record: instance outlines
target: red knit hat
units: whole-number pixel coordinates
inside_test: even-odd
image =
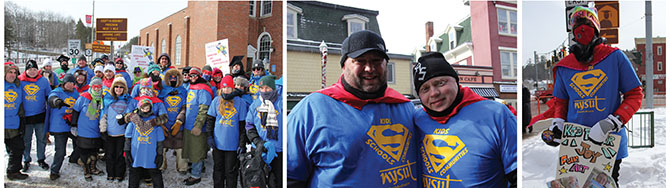
[[[232,76],[228,75],[224,77],[223,77],[222,81],[220,83],[220,87],[222,88],[226,88],[226,87],[230,88],[234,88],[235,85],[234,84]]]

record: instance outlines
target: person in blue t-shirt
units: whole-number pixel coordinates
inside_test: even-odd
[[[275,176],[277,181],[275,183],[278,187],[282,187],[282,181],[283,177],[282,170],[282,155],[283,151],[282,142],[283,135],[282,134],[283,126],[282,107],[283,107],[282,98],[276,91],[275,82],[276,77],[273,75],[267,75],[259,80],[259,96],[249,107],[246,117],[246,127],[248,139],[253,143],[256,148],[263,146],[265,155],[264,160],[271,168],[272,172]],[[276,156],[273,160],[272,156]]]
[[[206,120],[208,110],[214,94],[208,82],[201,77],[202,71],[197,67],[191,67],[189,74],[190,81],[186,104],[186,114],[184,128],[183,158],[192,163],[191,176],[184,181],[186,185],[192,185],[200,182],[205,157],[206,157],[208,149],[206,135],[201,134],[205,128],[204,124]]]
[[[239,97],[232,94],[234,85],[232,77],[229,75],[221,78],[219,95],[214,98],[207,113],[208,117],[206,123],[206,134],[208,139],[207,143],[213,149],[212,153],[214,161],[213,179],[215,187],[220,187],[235,188],[237,187],[238,168],[239,162],[236,155],[243,152],[247,148],[243,139],[246,135],[244,130],[245,118],[247,111],[246,103]]]
[[[260,79],[265,76],[271,74],[266,70],[265,69],[262,60],[254,60],[252,68],[252,74],[249,80],[249,92],[254,100],[256,100],[258,95],[258,91],[260,86],[259,83]]]
[[[120,57],[118,58],[116,58],[114,66],[115,66],[115,70],[116,74],[121,74],[126,82],[127,84],[127,88],[132,88],[133,80],[128,72],[126,71],[127,67],[122,58]]]
[[[628,157],[626,128],[624,126],[632,117],[635,112],[640,108],[643,95],[640,81],[633,68],[632,64],[621,50],[604,44],[604,40],[600,36],[600,29],[597,10],[593,8],[578,6],[572,10],[569,23],[575,38],[575,43],[570,48],[570,54],[557,63],[553,68],[555,81],[553,93],[555,102],[552,124],[546,132],[560,140],[564,122],[571,122],[591,127],[588,138],[593,143],[602,144],[610,133],[620,135],[621,139],[612,172],[612,177],[618,185],[620,166],[623,158]],[[554,147],[559,144],[551,139],[543,140]]]
[[[234,77],[235,88],[235,92],[239,93],[241,98],[247,103],[247,107],[248,106],[252,103],[253,103],[253,98],[249,92],[249,81],[243,76],[237,76],[239,77]]]
[[[21,82],[23,100],[23,104],[25,111],[25,132],[24,141],[25,147],[23,155],[24,162],[23,171],[25,172],[29,171],[30,163],[32,159],[30,155],[32,142],[33,131],[37,140],[37,159],[38,164],[42,169],[47,170],[49,169],[49,165],[45,162],[46,132],[44,129],[46,118],[46,100],[49,94],[52,90],[48,80],[40,75],[37,64],[34,60],[29,60],[26,64],[25,72],[18,77]]]
[[[72,127],[77,127],[77,142],[80,149],[80,159],[78,162],[83,168],[86,181],[93,181],[91,174],[96,175],[102,174],[102,172],[96,168],[97,156],[97,150],[102,146],[100,135],[99,123],[100,111],[103,102],[102,99],[102,80],[98,78],[94,78],[90,83],[90,89],[85,93],[80,94],[73,107],[73,114],[71,124]]]
[[[87,65],[87,61],[86,56],[82,55],[77,60],[77,62],[76,67],[75,67],[71,69],[67,72],[76,76],[75,71],[76,73],[79,69],[80,70],[86,71],[86,80],[87,80],[86,84],[90,84],[89,83],[94,75],[94,71],[88,66]]]
[[[24,127],[21,118],[23,115],[23,107],[22,103],[23,99],[22,93],[20,85],[20,80],[16,78],[19,74],[19,68],[14,64],[10,62],[5,63],[5,81],[4,85],[5,87],[4,91],[5,101],[4,105],[5,110],[4,117],[4,134],[5,132],[4,140],[8,158],[8,162],[6,172],[8,180],[22,180],[28,178],[28,175],[20,172],[22,168],[21,161],[24,149],[23,134]]]
[[[287,127],[287,181],[289,187],[422,187],[418,167],[423,162],[418,161],[416,136],[412,121],[413,105],[406,97],[389,87],[386,81],[388,57],[384,40],[377,33],[366,30],[353,33],[343,41],[341,61],[342,74],[336,84],[315,92],[302,99],[293,109],[288,116]]]
[[[46,125],[48,132],[55,137],[55,153],[51,168],[50,179],[53,180],[58,179],[60,176],[59,172],[66,153],[67,141],[69,137],[73,142],[73,148],[78,151],[74,137],[71,137],[71,131],[70,122],[72,118],[72,113],[75,102],[79,95],[75,90],[75,77],[71,74],[66,74],[60,86],[51,92],[47,102],[49,106],[48,111],[49,109],[48,119]]]
[[[164,134],[158,126],[154,125],[155,121],[148,121],[156,118],[151,109],[153,105],[151,100],[146,98],[139,101],[136,109],[125,117],[126,122],[128,122],[125,133],[125,139],[124,151],[127,161],[130,165],[128,187],[133,188],[139,187],[140,180],[144,174],[148,173],[151,178],[154,187],[160,188],[164,187],[162,174],[159,168],[163,162],[163,148]]]
[[[125,175],[126,167],[125,161],[123,156],[124,138],[126,124],[119,124],[117,118],[121,117],[127,108],[130,98],[125,78],[118,74],[112,83],[110,89],[110,93],[103,97],[103,104],[99,126],[102,138],[104,142],[105,159],[107,176],[107,180],[115,180],[122,181]]]
[[[517,142],[516,117],[505,105],[482,97],[473,92],[470,88],[460,86],[458,82],[458,75],[440,52],[428,52],[419,58],[418,62],[414,68],[414,88],[418,94],[423,107],[415,110],[414,119],[415,129],[418,133],[419,151],[421,157],[422,181],[425,187],[438,187],[443,184],[452,187],[509,187],[516,187],[517,182],[516,173]]]
[[[187,173],[188,165],[186,160],[182,158],[183,138],[183,122],[185,121],[187,90],[182,87],[182,77],[179,70],[175,69],[170,69],[164,74],[163,88],[157,97],[162,100],[167,109],[167,114],[168,118],[167,123],[162,126],[165,135],[164,148],[165,146],[164,153],[167,153],[168,149],[173,149],[176,154],[176,169],[180,174],[184,175]],[[167,161],[161,166],[161,170],[165,170],[167,167]]]

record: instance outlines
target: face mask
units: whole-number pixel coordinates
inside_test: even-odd
[[[574,38],[575,36],[575,41],[583,45],[587,45],[588,44],[593,40],[595,33],[595,29],[592,27],[585,24],[582,24],[573,30]]]
[[[61,63],[61,69],[63,69],[65,71],[69,70],[69,66],[68,68],[67,63],[63,63],[62,65]]]
[[[210,80],[211,76],[210,75],[206,75],[206,74],[202,76],[202,78],[208,81]]]
[[[152,115],[152,110],[147,111],[149,112],[144,112],[140,111],[138,114],[139,116],[144,118],[148,117]]]
[[[177,85],[177,81],[170,81],[170,86],[172,87],[176,87]]]
[[[160,81],[160,76],[157,76],[152,74],[151,77],[152,82],[155,82]]]
[[[236,75],[241,74],[242,70],[241,72],[241,69],[236,69],[238,70],[234,70],[233,73],[234,74]]]
[[[268,100],[273,101],[275,100],[277,96],[277,92],[273,90],[274,91],[262,92],[260,94],[264,100]]]

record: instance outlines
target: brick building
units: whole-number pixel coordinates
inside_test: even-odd
[[[665,80],[666,76],[665,72],[666,64],[666,55],[664,54],[666,51],[666,41],[665,37],[656,37],[652,38],[652,42],[653,72],[653,91],[656,93],[660,93],[665,94]],[[639,66],[634,66],[637,64],[633,64],[641,81],[643,82],[643,87],[645,86],[646,74],[645,65],[646,67],[646,61],[645,38],[635,38],[635,45],[637,50],[641,55],[641,62]]]
[[[228,38],[230,59],[234,56],[245,56],[243,63],[246,71],[250,71],[250,67],[254,59],[268,59],[269,63],[265,65],[268,71],[275,75],[282,76],[282,56],[283,46],[282,25],[283,21],[282,10],[283,5],[282,1],[189,1],[187,7],[140,30],[139,45],[146,46],[154,46],[156,54],[167,53],[172,57],[173,66],[177,67],[194,66],[202,67],[206,64],[205,51],[205,44],[211,42]]]

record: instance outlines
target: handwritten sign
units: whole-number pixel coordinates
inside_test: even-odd
[[[216,41],[205,44],[206,61],[207,65],[209,65],[213,68],[218,68],[222,71],[223,75],[228,74],[229,72],[228,63],[229,65],[229,56],[230,58],[229,52],[228,39],[224,39],[222,40]]]
[[[132,45],[130,57],[131,62],[130,63],[129,67],[140,66],[144,71],[149,66],[149,62],[153,61],[153,58],[155,55],[154,47],[145,46],[133,45]]]

